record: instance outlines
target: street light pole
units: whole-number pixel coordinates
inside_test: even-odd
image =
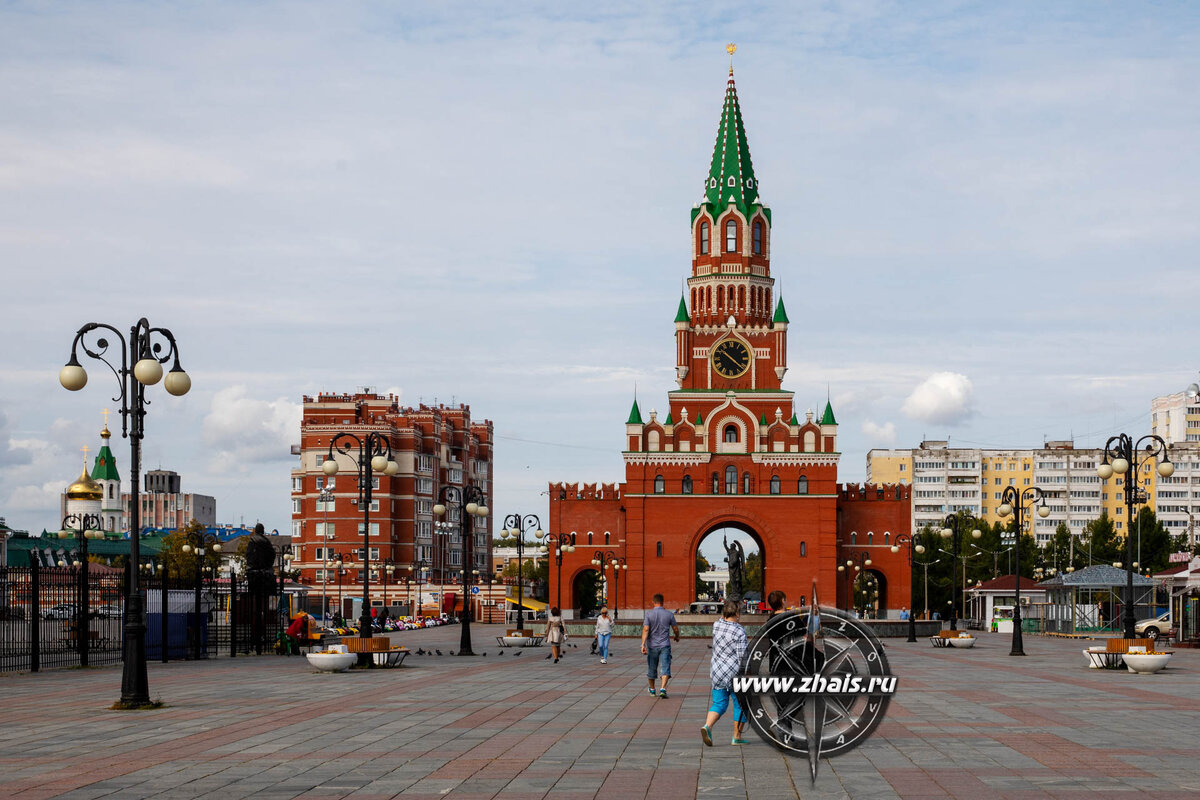
[[[605,597],[602,602],[602,607],[608,606],[608,586],[606,576],[606,571],[610,565],[614,567],[614,581],[615,579],[615,567],[619,565],[614,552],[610,550],[606,551],[596,550],[590,563],[600,568],[601,578],[605,583]]]
[[[79,350],[88,357],[102,362],[111,369],[118,381],[122,436],[129,439],[131,452],[130,566],[125,612],[121,698],[115,705],[119,708],[138,708],[150,705],[145,649],[146,621],[140,583],[140,497],[141,441],[144,437],[145,389],[163,379],[163,363],[174,362],[163,383],[166,391],[173,396],[185,395],[191,387],[191,379],[180,365],[178,348],[173,334],[166,328],[152,327],[144,317],[131,326],[128,341],[116,327],[102,323],[87,323],[76,332],[67,364],[60,370],[59,379],[62,386],[70,391],[78,391],[86,385],[88,375],[79,362]],[[120,341],[120,366],[115,365],[109,355],[109,333]]]
[[[965,558],[962,554],[962,541],[966,519],[958,514],[952,514],[945,517],[944,526],[939,533],[945,539],[951,539],[953,552],[943,551],[952,556],[955,562],[952,566],[952,588],[951,607],[950,630],[958,630],[956,625],[958,614],[958,584],[957,563],[958,559],[963,558],[964,581],[965,585]],[[971,531],[970,535],[975,539],[981,538],[982,532],[976,528]]]
[[[1023,517],[1036,503],[1038,515],[1043,518],[1049,517],[1050,510],[1045,504],[1045,495],[1039,487],[1030,487],[1019,491],[1015,486],[1004,487],[1001,497],[1002,502],[997,510],[1000,517],[1005,518],[1015,514],[1015,599],[1013,622],[1013,635],[1010,656],[1024,656],[1021,620],[1020,585],[1021,576],[1020,569],[1021,536],[1023,531]]]
[[[844,574],[847,579],[847,605],[846,610],[849,614],[854,605],[854,586],[861,571],[864,567],[871,566],[872,562],[868,551],[864,550],[857,553],[848,553],[849,558],[842,564],[838,564],[837,571]]]
[[[322,573],[323,577],[322,584],[322,605],[321,626],[326,623],[328,614],[326,588],[328,581],[328,561],[330,538],[328,523],[328,506],[330,502],[334,502],[334,494],[332,488],[327,485],[319,492],[318,500],[322,505],[324,516],[323,531],[322,536],[323,540],[322,551],[323,562]]]
[[[1133,547],[1134,509],[1138,505],[1148,502],[1148,492],[1141,488],[1139,476],[1142,465],[1151,459],[1161,459],[1157,466],[1157,473],[1165,479],[1174,474],[1174,464],[1170,463],[1167,444],[1161,437],[1152,434],[1143,436],[1134,443],[1131,437],[1123,433],[1109,438],[1105,445],[1103,460],[1096,472],[1105,481],[1114,474],[1126,476],[1124,490],[1127,513],[1127,527],[1125,535],[1126,553],[1125,567],[1127,576],[1123,616],[1125,638],[1131,639],[1136,638],[1136,616],[1134,612],[1133,571],[1135,561]],[[1192,396],[1191,387],[1188,396]]]
[[[70,514],[63,518],[60,538],[75,537],[78,548],[78,587],[79,604],[77,610],[76,630],[81,667],[89,666],[90,631],[89,626],[90,601],[88,539],[93,538],[104,538],[103,525],[100,515],[90,514]]]
[[[326,476],[333,477],[340,471],[335,452],[356,461],[359,484],[359,501],[363,516],[362,585],[362,605],[359,632],[361,640],[373,637],[370,600],[370,518],[372,498],[373,478],[372,471],[392,476],[399,472],[399,466],[392,458],[390,442],[386,436],[378,432],[372,431],[363,436],[345,432],[336,433],[331,439],[322,469]],[[373,660],[368,652],[361,652],[358,659],[360,666],[373,666]]]
[[[548,552],[548,545],[553,545],[555,550],[556,578],[556,605],[561,611],[562,607],[561,598],[561,570],[564,552],[570,553],[575,551],[575,533],[568,534],[546,534],[543,540],[545,543],[539,548],[542,553]]]
[[[523,515],[516,513],[506,516],[501,533],[501,538],[515,538],[518,555],[518,579],[517,583],[518,595],[518,632],[524,636],[523,582],[522,578],[523,562],[523,552],[525,544],[525,533],[532,530],[536,539],[540,542],[546,535],[542,527],[538,516],[533,514]]]
[[[460,647],[458,656],[473,656],[470,630],[471,612],[465,595],[468,589],[467,567],[473,563],[472,552],[472,543],[474,519],[487,517],[489,510],[486,503],[486,493],[477,486],[469,485],[461,488],[447,485],[442,487],[440,494],[440,502],[434,506],[433,512],[437,517],[446,514],[448,506],[458,508],[462,537],[463,611],[461,622]]]
[[[892,553],[898,553],[901,547],[907,547],[907,560],[910,570],[910,598],[908,620],[908,633],[907,642],[917,642],[915,620],[915,589],[913,579],[913,568],[915,561],[915,554],[920,554],[925,552],[924,546],[917,543],[912,535],[902,533],[894,540],[894,544],[890,548]]]

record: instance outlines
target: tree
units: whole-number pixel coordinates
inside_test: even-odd
[[[697,549],[696,556],[696,562],[695,566],[696,570],[695,591],[697,598],[701,598],[709,594],[710,588],[706,582],[701,579],[701,573],[709,571],[711,566],[707,559]]]
[[[1085,528],[1082,543],[1087,551],[1088,565],[1110,563],[1123,560],[1123,551],[1122,542],[1118,539],[1112,519],[1108,517],[1107,510],[1103,510],[1099,518],[1089,523]]]
[[[581,616],[590,616],[599,608],[599,600],[600,574],[595,570],[586,570],[577,576],[575,583],[575,595],[580,607]]]
[[[1173,550],[1170,536],[1162,523],[1158,521],[1154,511],[1148,507],[1143,507],[1136,518],[1134,531],[1131,532],[1134,537],[1134,553],[1140,570],[1150,569],[1152,574],[1159,572],[1168,566],[1170,554]]]
[[[183,528],[170,533],[162,539],[159,558],[171,576],[182,577],[186,580],[193,579],[196,573],[199,557],[193,549],[198,542],[205,542],[206,526],[193,519]],[[209,543],[205,545],[204,566],[214,571],[219,567],[221,556]],[[184,545],[189,546],[190,552],[183,552]],[[244,537],[239,552],[249,537]]]
[[[758,592],[761,596],[763,588],[763,566],[761,553],[755,551],[746,556],[744,571],[744,592]]]

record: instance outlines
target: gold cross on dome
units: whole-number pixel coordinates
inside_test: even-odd
[[[83,461],[86,468],[87,456],[89,449],[85,444],[81,449],[83,456]]]
[[[725,48],[730,57],[730,73],[733,74],[733,56],[737,49],[737,45],[734,43],[728,43]]]
[[[110,411],[106,408],[101,411],[104,421],[104,427],[107,428],[107,419],[110,413]]]

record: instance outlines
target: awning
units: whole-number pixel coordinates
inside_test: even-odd
[[[542,611],[547,609],[547,604],[528,597],[523,597],[520,605],[524,608],[535,611]],[[519,604],[516,597],[508,596],[507,598],[508,602],[515,606]]]

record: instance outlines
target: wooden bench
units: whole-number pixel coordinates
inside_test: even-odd
[[[366,639],[348,636],[341,639],[341,644],[345,645],[350,653],[368,653],[377,666],[399,667],[410,652],[406,647],[392,645],[390,639],[384,636],[375,636]]]
[[[1111,669],[1120,669],[1125,666],[1124,657],[1128,652],[1130,647],[1145,647],[1148,653],[1154,652],[1154,640],[1146,638],[1137,639],[1111,638],[1106,640],[1104,647],[1093,647],[1083,651],[1092,668]]]
[[[1145,647],[1148,652],[1153,652],[1154,648],[1154,640],[1147,638],[1137,639],[1109,638],[1105,644],[1105,652],[1122,654],[1127,653],[1130,647]]]
[[[930,637],[931,644],[935,647],[952,647],[950,639],[958,638],[964,631],[951,630],[947,629],[939,631],[936,635]]]

